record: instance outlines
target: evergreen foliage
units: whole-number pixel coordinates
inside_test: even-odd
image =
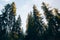
[[[28,14],[28,16],[26,26],[26,31],[27,35],[25,35],[23,34],[23,30],[21,29],[21,25],[24,25],[22,24],[21,23],[21,19],[20,14],[17,19],[17,21],[15,17],[16,17],[16,6],[14,2],[11,4],[7,4],[3,10],[2,9],[2,14],[0,16],[0,40],[60,40],[60,14],[58,10],[59,9],[54,8],[49,10],[49,6],[48,8],[44,2],[43,1],[41,8],[43,9],[43,13],[45,17],[45,18],[47,21],[48,22],[47,25],[44,23],[43,22],[45,21],[42,21],[43,19],[40,12],[38,10],[36,6],[37,5],[33,5],[33,11]],[[24,19],[24,21],[25,21],[25,20]]]

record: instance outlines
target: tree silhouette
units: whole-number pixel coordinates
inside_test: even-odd
[[[43,19],[41,14],[37,9],[36,5],[33,5],[33,11],[29,13],[27,17],[28,17],[27,20],[26,27],[26,31],[27,35],[23,35],[22,31],[24,31],[20,28],[22,27],[20,26],[24,24],[21,24],[21,19],[20,14],[17,19],[16,21],[16,7],[15,2],[10,3],[12,4],[7,4],[3,10],[2,9],[2,14],[0,16],[0,40],[60,40],[60,14],[58,9],[56,8],[51,9],[48,7],[47,6],[44,2],[42,2],[42,6],[40,7],[44,10],[42,11],[45,17],[45,18],[47,21],[48,22],[47,25],[44,23],[42,23],[46,20],[42,21]],[[49,11],[49,9],[50,9],[50,10]],[[25,20],[24,19],[24,21],[25,21]]]
[[[27,29],[27,33],[26,40],[31,40],[35,39],[36,40],[40,40],[42,38],[40,38],[43,33],[44,30],[42,24],[42,20],[41,22],[42,18],[41,19],[40,14],[35,5],[33,7],[33,15],[32,12],[29,14],[28,13],[28,18]]]

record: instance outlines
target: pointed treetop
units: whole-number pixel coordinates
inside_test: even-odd
[[[11,3],[14,4],[15,4],[15,2]]]
[[[31,15],[32,17],[32,12],[31,12],[29,13],[28,14],[28,20],[30,20]]]
[[[18,18],[21,22],[20,14]]]
[[[42,5],[45,5],[44,1],[43,3],[42,1]]]
[[[34,14],[39,17],[40,15],[40,14],[36,6],[37,5],[33,5]]]
[[[12,4],[12,10],[14,14],[15,16],[16,14],[16,6],[14,1]]]
[[[59,9],[53,8],[52,11],[53,15],[56,16],[57,16],[58,10]]]
[[[48,8],[49,8],[49,4],[48,4],[44,2],[42,2],[42,5],[47,7]]]
[[[58,13],[58,9],[54,8],[53,11],[57,13]]]
[[[33,9],[35,12],[39,12],[37,9],[36,5],[33,5]]]
[[[37,9],[36,5],[33,5],[33,9]]]
[[[21,27],[21,18],[19,14],[17,21],[16,21]]]

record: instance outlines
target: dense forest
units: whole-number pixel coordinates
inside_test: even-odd
[[[43,1],[41,4],[42,5],[41,8],[43,11],[42,15],[43,13],[47,22],[47,24],[46,24],[41,20],[43,20],[43,16],[42,18],[41,14],[37,8],[36,5],[33,5],[33,9],[32,7],[33,11],[29,13],[27,17],[26,28],[26,33],[28,34],[24,35],[23,33],[23,29],[22,31],[21,26],[22,25],[24,24],[21,24],[21,19],[20,14],[17,19],[16,21],[16,6],[14,2],[10,4],[7,4],[4,8],[4,10],[3,8],[1,12],[3,13],[0,15],[0,40],[60,40],[60,14],[58,9],[56,8],[51,9],[48,7],[47,6]]]

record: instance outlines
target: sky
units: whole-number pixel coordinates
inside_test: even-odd
[[[6,4],[10,3],[15,2],[16,6],[16,15],[17,13],[16,18],[17,18],[19,14],[21,16],[22,24],[22,26],[25,33],[26,28],[27,16],[29,12],[30,14],[30,11],[34,10],[32,8],[34,4],[36,5],[38,10],[42,13],[41,5],[43,5],[41,3],[43,2],[48,3],[51,8],[56,8],[60,10],[60,4],[59,6],[60,0],[0,0],[0,15],[1,13],[2,8],[3,9]]]

